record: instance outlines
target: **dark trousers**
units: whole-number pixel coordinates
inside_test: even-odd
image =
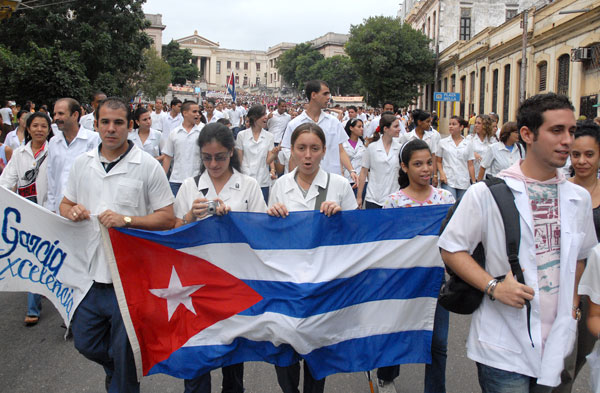
[[[300,367],[300,362],[286,367],[275,366],[278,382],[283,393],[299,393]],[[323,393],[326,379],[324,378],[320,380],[315,380],[306,364],[304,366],[304,386],[303,393]]]
[[[244,368],[243,363],[227,366],[221,368],[223,377],[222,388],[222,393],[244,393],[243,380],[243,372]],[[210,372],[192,379],[188,379],[184,380],[184,393],[211,393],[211,381]]]
[[[382,209],[382,206],[375,203],[369,202],[370,201],[365,201],[365,208],[368,209]]]
[[[77,308],[72,321],[72,330],[75,348],[85,357],[103,366],[107,375],[112,377],[108,393],[125,393],[129,392],[136,393],[140,392],[140,386],[137,380],[136,369],[132,351],[121,315],[114,289],[111,285],[95,283]]]

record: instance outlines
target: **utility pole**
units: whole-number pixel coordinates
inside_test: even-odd
[[[522,58],[521,63],[520,86],[520,95],[519,93],[520,103],[522,103],[526,98],[526,83],[527,61],[527,56],[528,34],[528,10],[525,10],[522,15],[522,26],[523,30],[522,41]]]

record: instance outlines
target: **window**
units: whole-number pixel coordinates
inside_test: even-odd
[[[217,61],[216,64],[216,74],[220,74],[221,70],[221,61]]]
[[[244,76],[243,82],[243,86],[249,85],[248,84],[248,77],[246,76]]]
[[[503,104],[503,112],[502,123],[505,123],[509,121],[508,117],[509,115],[509,109],[510,87],[510,78],[511,68],[510,64],[505,66],[504,73],[504,81]]]
[[[256,63],[256,71],[259,72],[260,72],[260,63]]]
[[[481,113],[485,113],[485,95],[486,73],[486,69],[487,68],[483,67],[480,70],[480,91],[479,104],[479,108],[478,112]]]
[[[498,113],[498,91],[499,75],[499,71],[500,70],[496,69],[493,71],[492,90],[492,110],[490,110],[494,113]]]
[[[273,74],[270,74],[270,83],[274,82],[273,81]]]
[[[235,77],[235,81],[236,85],[239,84],[239,77],[237,74]]]
[[[235,65],[236,70],[239,70],[240,66],[240,62],[236,62]]]
[[[558,74],[557,93],[559,94],[568,95],[569,85],[569,73],[570,59],[570,55],[564,54],[558,58]]]
[[[508,7],[507,5],[506,12],[506,21],[507,21],[515,17],[518,13],[518,9],[516,8]]]
[[[538,65],[538,91],[541,92],[545,91],[547,88],[547,63],[548,62],[544,61]]]
[[[435,42],[436,32],[437,34],[436,25],[436,11],[434,11],[433,14],[433,18],[432,23],[433,21],[432,30],[432,35]]]
[[[248,70],[248,62],[244,62],[244,70]]]
[[[460,31],[460,39],[465,41],[470,40],[471,36],[471,8],[461,8]]]
[[[231,61],[227,61],[227,68],[228,70],[231,69]]]
[[[256,77],[256,86],[260,86],[260,77]]]

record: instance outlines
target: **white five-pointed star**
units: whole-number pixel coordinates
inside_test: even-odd
[[[168,314],[168,319],[169,321],[180,304],[183,304],[188,310],[197,315],[192,303],[191,294],[206,285],[195,285],[183,287],[174,266],[173,267],[168,288],[158,289],[150,289],[149,291],[154,295],[167,300]]]

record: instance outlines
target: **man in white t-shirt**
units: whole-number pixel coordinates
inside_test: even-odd
[[[517,116],[520,139],[527,152],[525,159],[498,174],[509,187],[519,214],[520,234],[518,260],[525,283],[518,282],[513,275],[508,261],[503,221],[494,198],[485,184],[478,183],[467,190],[438,242],[445,262],[457,275],[483,293],[483,301],[473,315],[467,345],[467,356],[477,363],[479,381],[483,392],[549,392],[560,383],[565,358],[573,349],[576,336],[577,320],[581,315],[579,308],[579,296],[575,291],[584,268],[588,252],[597,242],[592,216],[592,203],[588,191],[566,180],[560,169],[564,165],[570,150],[576,125],[573,106],[566,96],[549,93],[530,97],[521,104]],[[470,255],[481,241],[485,249],[486,265],[483,269]]]
[[[89,219],[96,214],[99,222],[107,228],[116,227],[126,227],[150,230],[168,230],[176,224],[173,209],[174,198],[169,188],[166,177],[157,160],[142,151],[127,139],[130,126],[127,103],[121,99],[110,98],[101,102],[97,109],[96,128],[103,142],[98,147],[78,157],[70,174],[64,197],[60,205],[60,215],[75,222]],[[107,259],[104,253],[102,244],[97,244],[94,258],[91,262],[89,273],[94,283],[76,310],[72,320],[72,329],[75,348],[85,357],[103,366],[106,373],[105,386],[108,392],[140,393],[133,354],[117,301]]]
[[[268,131],[272,133],[274,137],[275,143],[278,146],[281,142],[287,125],[291,120],[291,116],[287,112],[287,104],[285,100],[279,99],[278,101],[277,110],[270,113],[269,112],[267,124]]]
[[[244,113],[242,109],[238,107],[235,102],[231,102],[231,107],[229,111],[229,119],[232,125],[232,131],[235,139],[237,135],[243,128]]]
[[[4,143],[7,134],[11,131],[12,127],[12,120],[13,114],[8,101],[5,101],[3,106],[0,110],[0,114],[2,118],[2,125],[0,137],[0,143]]]
[[[181,114],[181,109],[182,103],[180,99],[174,98],[171,102],[170,108],[170,112],[164,117],[162,122],[163,126],[160,145],[162,151],[165,144],[168,139],[170,132],[181,125],[183,121],[183,118]]]
[[[368,118],[366,113],[364,111],[362,106],[359,106],[358,109],[357,117],[363,121],[363,124],[367,122]]]
[[[157,130],[161,132],[163,131],[163,120],[167,113],[163,111],[163,100],[159,98],[155,99],[154,111],[151,112],[152,128]]]
[[[172,130],[167,141],[164,146],[163,153],[165,157],[163,161],[163,167],[166,174],[173,162],[172,171],[169,180],[173,194],[176,196],[181,185],[186,178],[193,177],[199,174],[201,162],[199,145],[197,143],[201,130],[196,124],[200,116],[199,105],[192,101],[186,101],[181,107],[181,112],[183,119],[182,125]]]
[[[358,184],[358,177],[342,144],[349,138],[339,121],[322,110],[326,108],[331,96],[327,83],[323,81],[314,80],[306,83],[305,91],[309,101],[305,110],[298,116],[289,122],[286,128],[281,145],[285,149],[291,149],[291,137],[294,130],[300,125],[309,122],[317,123],[325,133],[326,139],[326,152],[324,157],[320,164],[321,168],[327,172],[343,175],[341,165],[347,169],[356,184]],[[289,164],[290,170],[297,167],[292,156]]]
[[[80,117],[79,124],[86,129],[94,131],[94,112],[92,112]],[[92,100],[90,104],[94,111],[97,109],[99,102],[107,98],[105,93],[99,91],[92,95]]]

